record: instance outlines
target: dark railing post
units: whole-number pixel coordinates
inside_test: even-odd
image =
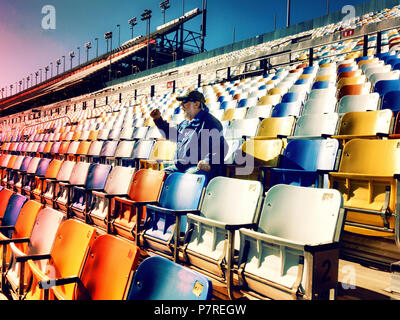
[[[313,66],[313,59],[314,51],[312,47],[309,49],[309,65],[310,67]]]
[[[380,54],[382,50],[382,34],[383,33],[379,32],[377,34],[377,42],[376,46],[377,44],[376,53],[379,54]]]
[[[363,51],[363,56],[367,56],[368,54],[368,34],[365,34],[364,36]]]

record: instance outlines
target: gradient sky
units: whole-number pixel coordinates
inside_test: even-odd
[[[75,50],[74,67],[78,61],[78,51],[76,47],[81,46],[81,62],[86,61],[86,50],[83,45],[90,40],[93,47],[90,52],[91,59],[95,53],[95,38],[99,37],[99,54],[104,53],[106,49],[106,43],[103,34],[109,31],[113,31],[113,49],[118,41],[118,33],[117,24],[121,24],[121,43],[130,39],[131,32],[127,21],[133,17],[137,17],[138,23],[134,30],[134,36],[146,34],[146,24],[140,20],[140,16],[146,8],[153,11],[151,22],[151,30],[162,24],[162,15],[159,6],[160,0],[155,1],[142,0],[0,0],[0,88],[10,85],[48,65],[69,52]],[[286,23],[286,0],[270,1],[242,0],[208,0],[206,49],[210,50],[231,43],[233,39],[233,31],[235,27],[235,40],[240,41],[267,32],[274,30],[274,15],[277,14],[277,28],[283,28]],[[309,20],[313,18],[325,15],[327,11],[327,0],[292,0],[291,24]],[[171,8],[166,11],[166,22],[181,16],[183,3],[186,12],[197,7],[201,8],[202,0],[170,0]],[[45,16],[41,10],[46,5],[52,5],[56,10],[56,30],[46,30],[42,28],[42,20]],[[365,0],[330,0],[330,12],[339,11],[345,5],[354,5],[369,1]],[[199,31],[201,18],[197,17],[186,27],[194,31]],[[70,66],[69,60],[66,61],[66,69]]]

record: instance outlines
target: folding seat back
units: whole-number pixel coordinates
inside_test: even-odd
[[[233,120],[229,127],[227,129],[225,134],[225,138],[228,139],[240,139],[244,136],[248,137],[252,137],[256,135],[256,131],[257,131],[260,120],[256,118],[252,118],[254,119],[243,119]]]
[[[70,142],[71,141],[62,141],[62,142],[58,151],[59,154],[66,154],[69,148]]]
[[[386,109],[384,110],[371,111],[355,112],[349,112],[343,115],[341,119],[339,124],[337,136],[333,137],[341,140],[342,144],[350,139],[357,137],[363,137],[378,138],[378,135],[382,133],[388,135],[391,128],[391,124],[393,116],[392,110]]]
[[[142,169],[135,172],[132,179],[128,193],[128,199],[137,203],[142,203],[156,201],[159,199],[160,194],[165,178],[165,172],[146,169]],[[135,205],[123,198],[119,197],[115,197],[113,200],[115,209],[114,214],[113,229],[115,233],[131,240],[136,239],[138,230],[136,229],[137,223],[142,223],[146,213],[146,209],[143,205],[139,207]]]
[[[108,140],[107,142],[106,140],[102,146],[100,153],[100,157],[113,157],[116,151],[118,143],[119,142],[115,140],[115,141]]]
[[[239,249],[240,245],[240,238],[235,236],[239,227],[245,227],[254,228],[258,218],[260,204],[262,197],[263,187],[259,181],[246,180],[223,177],[216,177],[208,183],[200,209],[200,215],[187,214],[188,231],[185,238],[185,254],[190,264],[213,274],[221,279],[226,279],[229,288],[231,285],[232,277],[231,273],[234,249]]]
[[[129,167],[115,166],[111,171],[107,178],[104,188],[104,192],[92,191],[92,201],[87,213],[95,224],[102,227],[111,228],[111,202],[110,198],[114,196],[126,196],[129,191],[135,169]]]
[[[206,182],[206,177],[201,175],[177,173],[173,173],[166,178],[161,192],[157,206],[147,206],[146,212],[147,216],[143,234],[144,244],[147,250],[153,250],[161,254],[176,258],[178,242],[179,242],[180,232],[184,232],[186,228],[186,216],[182,214],[182,218],[177,220],[177,216],[168,214],[168,211],[179,211],[184,212],[198,209],[203,193]],[[168,245],[172,240],[175,234],[175,246],[172,250]],[[186,196],[182,197],[182,191]]]
[[[97,141],[92,141],[92,142],[87,153],[88,156],[99,156],[101,151],[102,146],[104,142],[105,141],[95,140]]]
[[[4,226],[15,226],[22,207],[28,199],[24,196],[17,194],[13,194],[9,199],[3,216],[2,217],[1,225]],[[6,231],[2,231],[2,233],[5,237],[10,238],[12,234],[13,230],[4,230]]]
[[[354,139],[345,144],[338,171],[329,173],[330,181],[330,187],[338,190],[343,194],[344,202],[344,206],[348,208],[346,220],[345,230],[354,233],[370,236],[395,236],[396,243],[399,245],[399,231],[395,219],[397,212],[396,205],[398,180],[395,174],[399,173],[400,157],[400,152],[398,146],[399,140],[395,139],[381,140],[359,139]]]
[[[162,169],[165,162],[170,162],[174,159],[176,150],[176,143],[172,141],[166,140],[157,140],[152,147],[150,155],[148,160],[141,160],[141,168],[145,168]]]
[[[308,99],[305,104],[303,110],[302,115],[317,113],[321,114],[324,113],[331,113],[335,112],[336,108],[336,105],[337,101],[335,97],[331,97],[329,98],[318,98]]]
[[[334,139],[297,139],[289,141],[279,162],[279,168],[270,168],[270,187],[279,184],[287,184],[311,187],[325,187],[323,179],[326,172],[333,171],[335,168],[336,159],[339,147],[339,142]]]
[[[56,192],[56,197],[55,201],[60,208],[64,211],[68,211],[67,208],[69,204],[70,194],[70,190],[69,186],[83,186],[87,178],[89,168],[91,164],[86,162],[77,162],[74,166],[70,175],[68,183],[62,182],[61,181],[58,183],[59,189],[57,193]]]
[[[4,188],[0,191],[0,218],[3,218],[8,204],[11,197],[14,193],[14,192],[8,189]]]
[[[257,130],[256,137],[265,138],[269,137],[270,138],[275,138],[279,136],[289,136],[292,134],[295,122],[295,118],[293,116],[284,117],[268,118],[262,120]]]
[[[79,284],[75,286],[75,291],[71,296],[69,292],[65,292],[58,287],[54,287],[51,289],[56,297],[60,299],[91,300],[122,300],[126,297],[133,270],[135,270],[138,263],[139,255],[139,250],[135,245],[125,240],[106,234],[98,237],[91,246],[79,280]]]
[[[263,140],[248,140],[244,142],[241,148],[241,154],[239,151],[235,156],[235,164],[241,164],[246,161],[247,164],[252,163],[255,167],[260,166],[277,166],[278,160],[283,147],[283,141],[280,139],[273,139]]]
[[[304,115],[297,119],[296,124],[292,138],[305,138],[329,136],[336,134],[336,130],[339,117],[338,113],[333,113],[329,114],[308,114]]]
[[[362,84],[350,84],[342,86],[339,91],[337,97],[339,101],[342,97],[349,95],[360,95],[369,93],[370,89],[370,85],[371,86],[369,82]]]
[[[95,228],[79,221],[73,219],[69,219],[61,224],[57,231],[53,245],[50,253],[50,257],[44,271],[40,270],[32,260],[28,260],[28,264],[34,278],[32,285],[33,291],[37,286],[39,281],[46,281],[59,278],[66,278],[75,276],[79,276],[90,245],[92,245],[96,235]],[[70,299],[72,299],[76,284],[67,284],[57,288],[66,296]],[[39,289],[39,299],[44,299],[43,293]]]
[[[110,165],[98,164],[91,164],[88,171],[87,176],[85,183],[83,187],[77,186],[72,186],[72,193],[71,198],[72,198],[70,206],[72,211],[77,217],[86,219],[86,214],[87,206],[90,206],[92,199],[92,190],[102,191],[103,190],[108,176],[112,168]]]
[[[199,273],[162,257],[155,256],[145,259],[139,266],[133,279],[127,300],[211,300],[213,291],[212,288],[212,282],[203,275]]]
[[[60,212],[50,208],[42,208],[37,216],[31,233],[29,237],[30,240],[26,246],[22,246],[12,243],[9,245],[15,258],[27,255],[40,254],[46,254],[50,253],[57,231],[64,218],[63,214]],[[14,258],[12,264],[7,272],[7,283],[20,298],[24,296],[24,288],[28,285],[30,277],[29,268],[24,268],[25,272],[21,275],[22,277],[24,286],[20,288],[20,279],[21,263]],[[47,261],[45,260],[37,260],[35,263],[38,268],[44,271]]]
[[[381,80],[377,82],[374,86],[374,92],[375,92],[379,93],[380,97],[382,97],[387,93],[391,91],[395,91],[400,90],[400,79],[395,79],[397,80]]]
[[[285,185],[276,185],[267,192],[261,213],[257,231],[240,228],[241,245],[239,257],[239,273],[245,283],[243,291],[259,298],[286,299],[296,299],[300,297],[304,299],[317,299],[327,295],[328,290],[337,287],[338,270],[339,243],[343,226],[344,212],[342,206],[342,197],[337,190],[313,188]],[[331,246],[324,247],[324,243]]]
[[[399,110],[400,112],[400,90],[396,91],[390,91],[385,94],[382,98],[382,102],[381,109],[391,109],[396,116]]]
[[[132,141],[126,140],[128,141],[120,141],[115,152],[114,157],[118,159],[119,158],[130,158],[132,154],[135,143],[136,142]]]
[[[375,93],[369,93],[371,94],[355,95],[349,95],[345,96],[341,99],[338,104],[338,108],[337,113],[342,114],[349,112],[377,110],[378,108],[379,94]]]

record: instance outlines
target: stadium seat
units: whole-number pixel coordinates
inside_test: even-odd
[[[346,220],[345,230],[354,233],[370,236],[395,236],[396,243],[399,245],[399,231],[395,221],[397,213],[396,205],[397,201],[397,190],[398,181],[397,172],[399,172],[399,154],[397,146],[400,140],[394,139],[380,140],[358,139],[354,139],[345,144],[338,171],[329,173],[330,183],[330,188],[339,190],[343,195],[344,203],[344,207],[348,209]]]
[[[16,258],[17,262],[26,262],[33,276],[32,284],[25,298],[28,300],[45,300],[54,298],[52,294],[47,295],[48,291],[41,287],[40,283],[62,278],[78,277],[83,264],[88,252],[89,248],[93,243],[96,236],[96,231],[93,227],[79,221],[72,219],[62,222],[58,229],[50,253],[41,255],[28,255]],[[72,297],[76,284],[63,284],[59,289],[65,296]],[[47,260],[46,266],[42,269],[36,265],[36,261]]]
[[[391,129],[391,123],[393,116],[393,114],[391,110],[386,109],[384,110],[353,112],[349,112],[343,115],[340,121],[337,135],[332,136],[332,138],[338,139],[342,146],[351,139],[358,138],[378,139],[389,134]]]
[[[66,262],[61,262],[64,270],[57,273],[56,277],[50,285],[44,279],[40,281],[39,286],[45,289],[47,296],[60,300],[123,300],[127,295],[132,277],[132,273],[136,270],[139,258],[139,250],[135,245],[125,240],[106,234],[98,237],[93,241],[83,265],[81,272],[78,271],[75,276],[71,276],[71,270],[66,270]],[[66,284],[70,285],[74,285],[74,290],[62,290]],[[77,267],[80,261],[80,259],[75,262]],[[61,251],[63,249],[57,248]]]
[[[0,192],[0,218],[2,219],[4,216],[5,212],[7,208],[8,203],[11,197],[14,193],[13,191],[6,188],[3,188]]]
[[[68,213],[73,216],[86,222],[89,222],[87,215],[87,211],[91,204],[93,200],[93,191],[103,191],[107,180],[107,178],[112,169],[113,168],[109,165],[92,163],[88,170],[87,177],[83,186],[72,186],[71,191],[69,209]]]
[[[114,166],[107,177],[107,179],[104,188],[104,192],[92,190],[92,200],[86,211],[87,221],[105,229],[109,234],[111,231],[111,225],[112,213],[111,202],[113,197],[118,196],[122,197],[127,196],[132,182],[132,178],[135,170],[134,168],[119,166]]]
[[[140,247],[149,252],[155,252],[168,258],[176,262],[179,258],[178,253],[178,249],[181,242],[181,237],[186,229],[186,214],[192,212],[197,212],[206,182],[206,177],[202,175],[177,173],[172,173],[166,178],[157,204],[146,205],[146,221],[140,234],[139,243],[141,243]],[[184,191],[185,197],[181,196]]]
[[[31,234],[26,238],[21,238],[11,239],[14,241],[8,241],[14,258],[13,258],[5,276],[6,282],[2,285],[7,287],[10,291],[11,296],[16,299],[20,300],[25,298],[25,289],[28,289],[31,281],[31,273],[29,272],[29,268],[25,268],[25,264],[21,267],[20,261],[17,261],[17,257],[23,257],[27,255],[38,255],[50,253],[58,228],[64,218],[63,214],[61,212],[48,208],[43,208],[37,215]],[[37,267],[43,271],[46,265],[46,261],[36,261]]]
[[[165,258],[155,256],[146,259],[140,264],[135,273],[127,299],[128,300],[211,300],[213,291],[212,286],[212,282],[205,276],[200,273],[173,262]]]
[[[75,164],[75,162],[71,161],[63,161],[57,173],[55,178],[49,178],[45,180],[45,185],[42,198],[44,203],[54,208],[55,206],[55,200],[57,193],[58,195],[59,187],[58,182],[68,182],[72,171]],[[62,160],[57,160],[60,161]],[[47,176],[47,171],[46,174]]]
[[[340,115],[348,112],[367,111],[373,111],[378,109],[379,98],[379,94],[375,93],[368,93],[370,94],[356,95],[348,95],[341,98],[339,102],[337,111]]]
[[[142,169],[137,171],[133,174],[132,181],[128,192],[127,197],[116,196],[111,199],[111,207],[113,208],[112,225],[112,232],[127,239],[136,241],[143,225],[146,214],[146,205],[150,203],[154,203],[159,200],[160,193],[166,176],[165,172],[146,169]]]
[[[13,232],[12,228],[3,228],[6,227],[10,227],[14,228],[22,207],[28,199],[24,196],[14,193],[9,199],[5,209],[4,213],[1,218],[1,223],[0,232],[4,237],[10,238]],[[1,191],[2,192],[5,190]]]
[[[296,139],[289,141],[279,161],[278,167],[274,168],[267,168],[269,180],[266,185],[267,189],[277,184],[287,184],[308,187],[328,188],[327,174],[335,169],[339,146],[338,140],[332,139]]]
[[[6,288],[5,285],[6,281],[5,276],[10,262],[11,251],[7,249],[9,245],[13,240],[18,249],[26,253],[27,243],[22,241],[20,244],[17,239],[29,239],[38,214],[43,207],[43,205],[33,200],[27,200],[23,205],[20,211],[17,219],[15,225],[5,226],[6,223],[4,223],[4,227],[0,227],[0,242],[2,253],[2,290],[4,292]],[[5,231],[7,232],[11,231],[11,236],[6,236]],[[18,198],[16,200],[22,202],[23,198]]]
[[[33,192],[41,179],[39,178],[44,176],[51,161],[51,159],[47,158],[40,158],[36,157],[35,160],[39,159],[36,170],[34,173],[30,173],[28,169],[27,173],[26,180],[22,190],[23,190],[23,194],[27,195],[29,199],[30,198],[33,197]],[[33,160],[29,163],[31,164],[29,165],[34,164]]]
[[[263,190],[261,183],[257,181],[246,180],[223,177],[216,177],[210,181],[206,189],[202,203],[198,214],[187,214],[187,220],[188,228],[183,246],[185,262],[194,268],[209,272],[227,287],[228,296],[232,297],[233,270],[234,251],[239,249],[240,243],[237,232],[241,227],[255,229]]]
[[[286,300],[291,299],[329,299],[329,290],[335,289],[338,283],[339,253],[339,246],[345,213],[342,207],[342,197],[337,190],[313,188],[285,185],[276,185],[267,192],[261,212],[257,231],[240,228],[240,250],[238,264],[238,273],[242,285],[241,289],[243,293],[253,298]]]
[[[339,115],[336,113],[332,113],[328,114],[307,114],[303,115],[297,119],[293,135],[288,137],[288,140],[296,138],[313,138],[326,137],[332,136],[336,134],[336,130],[339,119]]]
[[[380,97],[382,97],[387,93],[391,91],[395,91],[400,90],[400,79],[395,79],[397,80],[381,80],[376,83],[374,87],[374,92],[375,92],[379,93]]]
[[[149,169],[151,168],[155,170],[161,170],[167,165],[172,164],[175,157],[176,147],[176,143],[172,141],[166,140],[159,140],[155,141],[152,147],[151,152],[148,159],[143,159],[139,160],[139,168]]]
[[[34,199],[38,201],[39,202],[43,202],[44,204],[43,194],[47,188],[47,184],[48,185],[50,180],[52,180],[56,179],[58,173],[63,162],[63,160],[59,160],[55,159],[50,162],[44,175],[45,176],[40,176],[36,177],[35,189],[33,189],[31,193]]]
[[[284,137],[289,136],[292,134],[294,127],[296,121],[294,116],[289,116],[285,117],[281,117],[267,118],[262,120],[256,132],[255,139],[274,139],[278,137]]]
[[[79,162],[74,165],[68,181],[67,182],[61,181],[57,182],[55,194],[56,193],[54,204],[56,209],[63,211],[67,216],[70,216],[70,211],[69,209],[72,198],[71,197],[71,189],[75,186],[83,186],[87,178],[89,168],[91,164],[86,162]]]

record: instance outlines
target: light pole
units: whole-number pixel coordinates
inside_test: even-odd
[[[96,59],[98,56],[98,40],[100,39],[96,38],[95,37],[96,45]]]
[[[53,62],[50,62],[51,68],[51,79],[53,76]]]
[[[62,56],[63,60],[63,71],[65,74],[65,56]]]
[[[133,39],[133,29],[135,25],[137,25],[136,19],[137,19],[135,16],[133,19],[132,17],[129,21],[128,19],[129,26],[130,24],[131,34],[131,39]]]
[[[36,86],[38,82],[37,79],[39,75],[39,73],[37,70],[35,73],[36,82]]]
[[[40,82],[42,82],[42,69],[41,68],[39,69],[40,73]]]
[[[49,67],[47,66],[44,68],[45,72],[45,79],[47,82],[47,72],[49,71]]]
[[[61,60],[59,59],[56,60],[57,76],[59,73],[59,65],[61,64]]]
[[[26,81],[27,79],[27,83],[26,87],[28,90],[29,84],[30,76],[27,76]]]
[[[290,14],[291,4],[290,0],[287,0],[287,25],[285,26],[289,27],[290,25]]]
[[[91,48],[91,42],[87,42],[85,45],[85,46],[87,50],[87,63],[89,60],[89,51]]]
[[[118,47],[120,47],[120,24],[117,24],[118,32]]]
[[[80,65],[80,46],[77,47],[78,51],[78,65]]]
[[[140,16],[142,16],[141,20],[143,21],[147,20],[147,25],[146,29],[147,33],[147,51],[146,66],[146,70],[150,69],[149,68],[149,56],[150,38],[150,23],[151,15],[152,11],[147,9],[146,9],[142,15]]]
[[[72,70],[72,63],[73,59],[75,56],[75,55],[74,51],[70,51],[72,52],[69,52],[70,60],[70,70]]]
[[[169,1],[170,0],[166,0],[162,2],[161,1],[160,5],[159,5],[162,11],[163,17],[163,24],[165,24],[165,13],[168,8],[170,8]]]
[[[12,93],[13,85],[10,85],[10,95],[12,95]]]
[[[104,38],[106,39],[107,45],[107,52],[108,50],[108,42],[109,38],[111,42],[110,48],[110,52],[112,51],[112,32],[110,32],[112,31],[108,32],[104,34]],[[109,74],[109,81],[111,81],[111,71],[112,73],[111,66],[111,60],[112,54],[110,53],[110,57]]]

